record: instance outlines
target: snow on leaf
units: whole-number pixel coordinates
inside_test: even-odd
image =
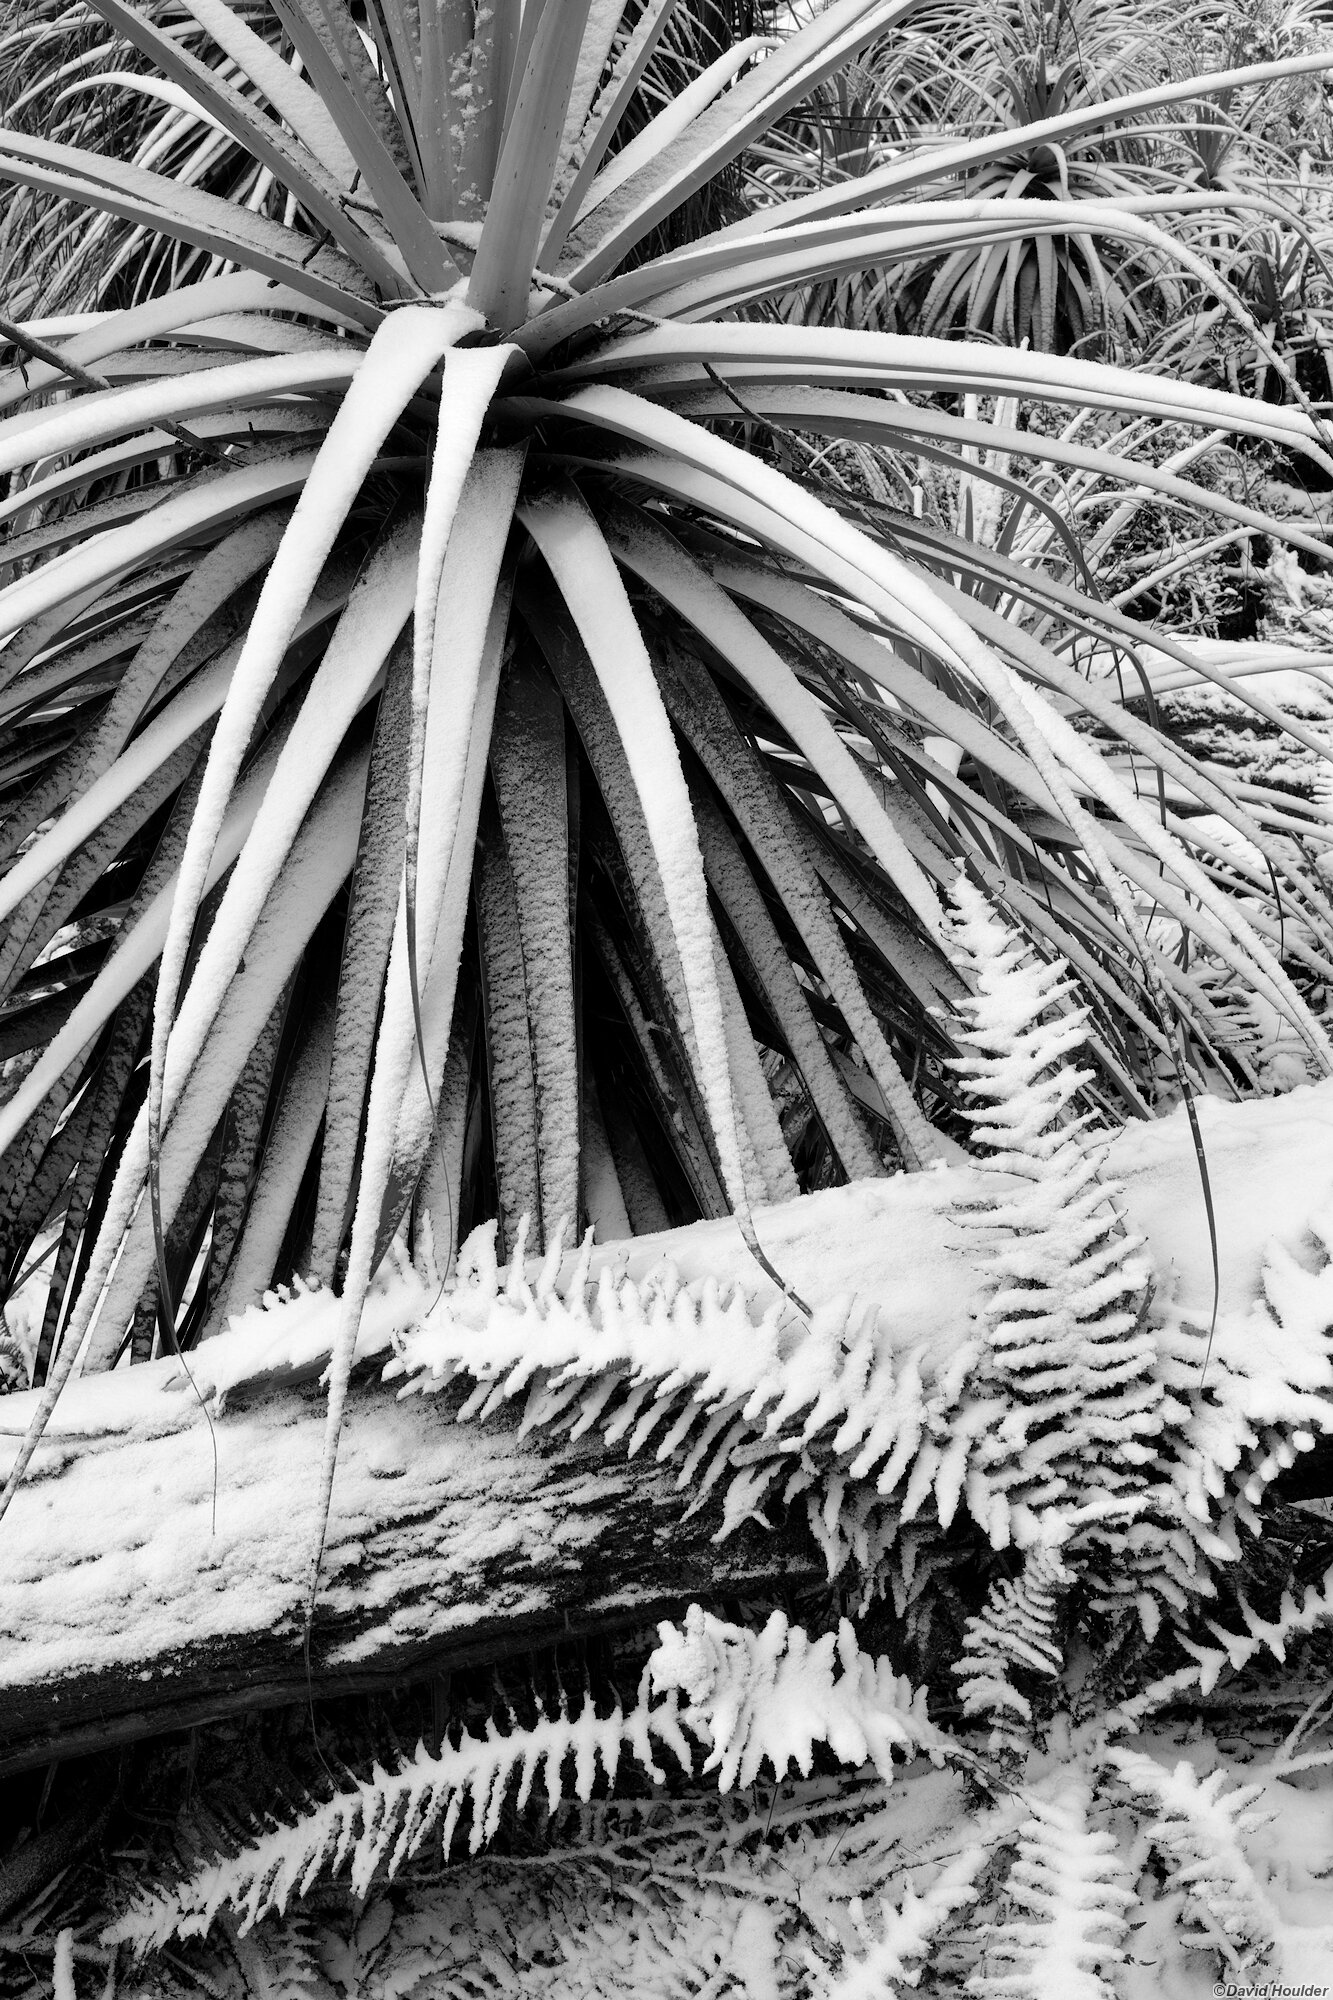
[[[649,1685],[660,1690],[680,1690],[687,1698],[681,1721],[711,1745],[704,1771],[717,1771],[721,1791],[751,1784],[766,1763],[780,1779],[794,1762],[803,1777],[810,1774],[814,1745],[825,1742],[840,1763],[856,1767],[869,1762],[887,1783],[894,1777],[893,1753],[942,1752],[947,1741],[926,1718],[924,1693],[893,1673],[887,1661],[861,1654],[849,1621],[842,1620],[837,1633],[814,1640],[776,1611],[760,1633],[730,1623],[690,1606],[682,1629],[664,1622],[646,1670]]]

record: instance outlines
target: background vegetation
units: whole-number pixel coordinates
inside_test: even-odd
[[[443,5],[42,0],[6,22],[0,498],[0,1272],[24,1430],[0,1509],[15,1495],[67,1378],[207,1350],[231,1318],[296,1278],[329,1295],[326,1512],[364,1306],[392,1245],[435,1289],[411,1373],[538,1376],[562,1421],[600,1425],[648,1390],[679,1424],[732,1417],[710,1466],[722,1489],[775,1437],[797,1471],[773,1503],[809,1509],[837,1580],[800,1607],[716,1605],[673,1627],[540,1662],[497,1751],[466,1732],[512,1697],[465,1677],[448,1720],[346,1711],[322,1740],[362,1771],[392,1726],[434,1741],[430,1799],[371,1788],[345,1820],[365,1941],[342,1963],[313,1901],[268,1958],[235,1927],[133,1979],[256,1991],[376,1990],[499,1991],[552,1971],[646,1992],[638,1949],[722,1920],[668,1881],[815,1862],[814,1827],[852,1827],[837,1919],[772,1918],[773,1991],[872,1990],[889,1977],[1037,1994],[1057,1918],[1082,1925],[1060,1968],[1112,1992],[1130,1905],[1236,1970],[1267,1963],[1278,1934],[1242,1839],[1253,1799],[1114,1743],[1115,1727],[1202,1695],[1213,1653],[1240,1679],[1319,1627],[1325,1524],[1268,1491],[1333,1408],[1322,1305],[1270,1309],[1289,1351],[1268,1386],[1160,1306],[1101,1169],[1109,1135],[1209,1094],[1244,1100],[1328,1075],[1333,932],[1327,863],[1325,519],[1333,471],[1326,40],[1314,13],[1018,0],[992,8],[857,0],[781,13],[699,4]],[[972,1160],[1008,1175],[960,1198],[993,1249],[997,1284],[962,1373],[926,1356],[919,1405],[870,1340],[857,1387],[850,1322],[832,1331],[764,1250],[763,1212],[807,1192]],[[608,1304],[567,1368],[451,1342],[462,1245],[492,1223],[502,1263],[592,1229],[600,1242],[729,1215],[740,1225],[754,1374],[717,1389],[696,1351],[637,1347]],[[101,1878],[8,1859],[23,1914],[15,1992],[40,1937],[97,1951],[203,1928],[219,1904],[255,1916],[335,1844],[327,1817],[282,1847],[128,1916],[126,1853]],[[144,1757],[93,1828],[144,1813],[154,1859],[192,1859],[274,1801],[252,1770],[260,1726]],[[431,1872],[428,1909],[369,1895],[393,1866],[431,1854],[441,1813],[506,1844],[494,1903]],[[643,1889],[647,1933],[608,1904],[604,1954],[577,1959],[561,1897],[599,1852]],[[550,1726],[551,1803],[572,1771],[580,1809],[541,1833],[509,1790],[523,1730]],[[673,1804],[638,1777],[604,1806],[622,1737],[644,1753],[655,1729],[685,1745]],[[831,1777],[836,1761],[891,1777],[894,1751],[945,1760],[952,1792],[887,1792]],[[805,1771],[789,1807],[706,1799],[708,1772]],[[482,1909],[513,1936],[508,1897],[553,1930],[498,1969]],[[593,1310],[568,1274],[530,1306],[533,1325]],[[1284,1719],[1310,1698],[1303,1654],[1261,1696]],[[765,1376],[757,1330],[773,1286],[789,1321]],[[293,1743],[275,1761],[287,1798],[317,1775]],[[935,1810],[969,1828],[951,1850],[923,1832]]]

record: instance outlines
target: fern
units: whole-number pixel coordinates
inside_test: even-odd
[[[954,1668],[966,1717],[984,1716],[992,1722],[992,1745],[1020,1749],[1030,1746],[1033,1715],[1032,1701],[1014,1682],[1015,1673],[1030,1683],[1033,1676],[1056,1678],[1063,1668],[1063,1653],[1056,1634],[1061,1602],[1074,1578],[1057,1544],[1047,1542],[1028,1550],[1020,1577],[999,1579],[991,1588],[984,1609],[967,1620],[962,1656]]]
[[[314,1928],[308,1919],[295,1917],[282,1927],[270,1926],[259,1932],[244,1933],[228,1920],[226,1926],[228,1939],[251,2000],[334,2000],[336,1989],[326,1976],[316,1946]]]
[[[520,1813],[541,1786],[551,1815],[566,1796],[566,1765],[572,1765],[572,1796],[588,1802],[600,1775],[612,1787],[626,1751],[656,1785],[666,1781],[653,1745],[669,1750],[681,1772],[691,1773],[695,1742],[707,1748],[704,1773],[717,1772],[721,1792],[752,1783],[765,1763],[783,1778],[792,1761],[808,1776],[815,1743],[825,1743],[840,1762],[856,1767],[870,1763],[886,1783],[894,1776],[893,1752],[941,1757],[950,1745],[926,1717],[924,1695],[893,1674],[887,1662],[861,1655],[849,1624],[815,1643],[775,1612],[761,1634],[730,1625],[691,1606],[683,1629],[663,1622],[632,1709],[599,1717],[589,1699],[573,1718],[565,1711],[502,1734],[492,1718],[480,1736],[463,1729],[458,1742],[433,1755],[423,1746],[394,1774],[377,1768],[370,1778],[308,1811],[295,1825],[274,1827],[231,1856],[208,1862],[178,1885],[142,1900],[105,1934],[108,1942],[131,1941],[140,1951],[173,1937],[202,1934],[221,1909],[237,1911],[244,1933],[264,1915],[304,1896],[325,1867],[335,1874],[350,1860],[350,1887],[363,1897],[381,1869],[392,1877],[441,1821],[440,1848],[450,1854],[464,1808],[472,1810],[468,1848],[473,1855],[494,1838],[510,1793]]]
[[[704,1612],[696,1605],[689,1608],[683,1631],[664,1623],[647,1671],[654,1688],[683,1691],[690,1699],[682,1717],[687,1728],[705,1731],[712,1742],[704,1772],[717,1771],[721,1791],[752,1783],[765,1763],[783,1777],[792,1763],[808,1777],[815,1743],[826,1743],[841,1764],[856,1767],[870,1762],[886,1780],[893,1775],[892,1751],[943,1753],[950,1745],[926,1717],[924,1694],[893,1674],[887,1662],[860,1653],[850,1622],[842,1620],[837,1633],[814,1641],[775,1610],[761,1633],[747,1631]]]
[[[1164,1413],[1155,1346],[1144,1321],[1150,1274],[1139,1244],[1128,1237],[1115,1207],[1116,1187],[1102,1178],[1103,1155],[1083,1141],[1088,1116],[1076,1116],[1072,1106],[1092,1076],[1070,1060],[1086,1040],[1087,1009],[1067,1005],[1074,989],[1063,960],[1041,961],[964,876],[953,887],[955,952],[976,990],[961,1002],[963,1055],[953,1064],[983,1105],[968,1112],[977,1141],[990,1150],[983,1164],[1006,1182],[965,1214],[992,1257],[997,1280],[985,1312],[985,1363],[977,1395],[986,1419],[969,1474],[971,1512],[987,1526],[993,1544],[1034,1542],[1041,1512],[1094,1502],[1103,1524],[1096,1532],[1120,1553],[1127,1536],[1109,1525],[1142,1512],[1144,1468],[1151,1464]]]
[[[797,1318],[781,1295],[765,1306],[741,1284],[721,1286],[711,1277],[684,1284],[667,1260],[638,1284],[606,1266],[592,1279],[590,1237],[566,1279],[559,1280],[564,1234],[559,1230],[534,1282],[524,1266],[522,1235],[507,1268],[496,1265],[493,1228],[474,1230],[459,1258],[456,1281],[399,1344],[385,1372],[409,1390],[439,1391],[459,1377],[474,1384],[459,1418],[484,1418],[523,1395],[522,1431],[598,1432],[608,1445],[623,1444],[632,1456],[653,1442],[657,1458],[679,1460],[678,1487],[692,1490],[697,1508],[716,1490],[724,1501],[721,1535],[761,1513],[771,1495],[787,1503],[806,1495],[808,1518],[834,1575],[854,1561],[873,1588],[900,1524],[932,1497],[951,1514],[957,1497],[953,1457],[946,1448],[974,1351],[967,1342],[936,1365],[921,1348],[898,1353],[880,1326],[875,1303],[839,1297],[817,1305],[808,1320]]]
[[[654,1738],[666,1744],[686,1771],[692,1759],[676,1702],[669,1700],[653,1710],[642,1702],[627,1716],[618,1707],[600,1719],[589,1702],[577,1717],[541,1718],[530,1728],[501,1733],[492,1719],[480,1737],[464,1729],[459,1743],[432,1756],[422,1744],[396,1774],[376,1769],[371,1778],[309,1811],[294,1827],[279,1826],[231,1856],[205,1865],[176,1889],[164,1891],[137,1907],[107,1934],[111,1941],[130,1940],[141,1949],[172,1937],[203,1933],[223,1906],[239,1911],[245,1930],[271,1910],[283,1911],[293,1894],[303,1897],[325,1866],[336,1873],[349,1858],[352,1893],[363,1896],[380,1867],[393,1874],[443,1818],[441,1845],[449,1853],[464,1806],[471,1806],[470,1851],[476,1853],[494,1834],[516,1776],[516,1806],[522,1810],[543,1775],[550,1809],[563,1797],[563,1765],[573,1759],[576,1796],[589,1798],[600,1769],[612,1781],[627,1746],[655,1781],[665,1777],[651,1750]]]
[[[1243,1849],[1240,1838],[1270,1815],[1253,1810],[1263,1788],[1255,1786],[1236,1786],[1225,1769],[1201,1778],[1185,1760],[1169,1769],[1141,1752],[1116,1749],[1107,1752],[1108,1761],[1131,1796],[1154,1812],[1146,1838],[1171,1865],[1173,1883],[1185,1891],[1186,1915],[1195,1928],[1183,1941],[1219,1950],[1238,1972],[1252,1973],[1272,1954],[1280,1919]]]
[[[909,1884],[898,1906],[882,1900],[877,1921],[873,1923],[857,1900],[850,1912],[862,1950],[845,1954],[838,1970],[824,1985],[826,2000],[879,2000],[894,1980],[916,1985],[928,1954],[961,1912],[977,1900],[977,1878],[992,1864],[997,1813],[985,1827],[984,1837],[969,1842],[943,1867],[921,1895]]]
[[[1203,1552],[1223,1561],[1234,1559],[1238,1526],[1258,1533],[1262,1501],[1270,1483],[1333,1428],[1333,1212],[1326,1203],[1308,1222],[1308,1264],[1278,1242],[1270,1246],[1261,1275],[1261,1294],[1246,1317],[1223,1318],[1212,1342],[1204,1388],[1200,1386],[1209,1336],[1174,1313],[1165,1314],[1161,1335],[1164,1379],[1170,1391],[1187,1404],[1188,1416],[1163,1434],[1162,1467],[1179,1495],[1179,1513],[1189,1524],[1207,1524],[1198,1538]]]
[[[1204,1620],[1206,1629],[1221,1643],[1215,1647],[1198,1642],[1185,1633],[1177,1633],[1177,1641],[1195,1662],[1182,1686],[1198,1685],[1201,1694],[1209,1694],[1227,1665],[1238,1672],[1265,1651],[1281,1662],[1291,1642],[1333,1622],[1333,1567],[1322,1578],[1322,1587],[1307,1586],[1299,1606],[1290,1593],[1284,1593],[1275,1618],[1267,1621],[1240,1596],[1236,1603],[1246,1630],[1240,1634],[1211,1619]]]
[[[488,2000],[496,1991],[535,2000],[637,2000],[648,1994],[808,1995],[810,2000],[864,2000],[903,1990],[1104,2000],[1108,1992],[1185,1992],[1236,1969],[1266,1916],[1276,1939],[1272,1962],[1291,1976],[1322,1946],[1324,1840],[1282,1845],[1283,1884],[1267,1888],[1270,1836],[1257,1830],[1261,1805],[1288,1809],[1297,1797],[1270,1766],[1262,1796],[1175,1772],[1178,1736],[1142,1734],[1131,1753],[1062,1744],[978,1810],[969,1777],[918,1757],[887,1784],[868,1767],[858,1774],[583,1801],[571,1795],[555,1812],[540,1843],[400,1871],[391,1889],[353,1906],[327,1892],[251,1931],[219,1910],[218,1936],[187,1945],[195,1985],[231,1998],[237,1945],[258,1947],[269,1977],[312,1979],[317,1964],[333,1985],[364,2000]],[[674,1635],[675,1657],[703,1635],[712,1696],[752,1687],[759,1639],[694,1617]],[[1227,1752],[1203,1740],[1190,1749],[1198,1769],[1227,1768]],[[1306,1802],[1312,1832],[1322,1808],[1313,1794]],[[1138,1944],[1122,1969],[1126,1925]]]
[[[991,1930],[982,1966],[969,1981],[966,1989],[980,2000],[1115,2000],[1115,1989],[1102,1970],[1121,1962],[1127,1910],[1136,1900],[1113,1835],[1091,1826],[1089,1786],[1076,1774],[1061,1770],[1045,1793],[1028,1795],[1030,1814],[1018,1832],[1018,1855],[1008,1877],[1005,1893],[1016,1910]]]

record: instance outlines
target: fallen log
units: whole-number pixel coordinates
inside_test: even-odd
[[[797,1520],[770,1531],[751,1523],[717,1543],[718,1510],[691,1515],[673,1469],[600,1446],[520,1440],[512,1416],[462,1426],[453,1421],[461,1391],[400,1401],[371,1360],[356,1386],[342,1443],[307,1669],[302,1643],[306,1565],[313,1534],[325,1402],[315,1380],[283,1383],[256,1342],[253,1380],[239,1363],[252,1351],[238,1332],[226,1413],[211,1417],[168,1361],[71,1382],[0,1529],[0,1775],[238,1711],[412,1680],[619,1621],[646,1622],[698,1597],[804,1583],[824,1575],[823,1560]],[[763,1249],[793,1288],[815,1302],[835,1289],[876,1302],[882,1339],[943,1358],[962,1339],[986,1285],[985,1259],[955,1213],[982,1194],[984,1176],[952,1169],[828,1191],[755,1214]],[[1316,1263],[1306,1224],[1333,1192],[1333,1083],[1271,1102],[1199,1105],[1217,1227],[1220,1272],[1215,1353],[1247,1345],[1265,1258],[1275,1244]],[[1181,1114],[1118,1134],[1109,1161],[1129,1227],[1145,1237],[1163,1300],[1207,1328],[1213,1306],[1211,1261],[1198,1164],[1187,1120]],[[742,1278],[762,1306],[767,1284],[729,1221],[634,1240],[595,1254],[639,1278],[668,1253],[684,1278]],[[38,1399],[31,1393],[0,1399],[0,1479],[6,1475]],[[195,1358],[200,1380],[224,1381],[211,1342]]]
[[[198,1400],[170,1384],[175,1365],[168,1361],[71,1384],[0,1530],[0,1775],[246,1710],[390,1685],[617,1622],[649,1622],[696,1596],[813,1580],[824,1562],[801,1529],[746,1527],[715,1546],[716,1508],[686,1519],[691,1494],[676,1491],[674,1470],[584,1444],[551,1448],[519,1440],[509,1419],[460,1426],[452,1420],[458,1397],[397,1399],[391,1388],[359,1381],[349,1402],[307,1663],[303,1645],[306,1567],[312,1543],[325,1399],[314,1383],[272,1390],[212,1420]],[[14,1446],[36,1399],[28,1393],[0,1400],[0,1444]]]

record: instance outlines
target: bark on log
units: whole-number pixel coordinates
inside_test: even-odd
[[[553,1448],[517,1439],[511,1421],[456,1425],[454,1397],[398,1399],[373,1380],[354,1387],[340,1452],[307,1673],[302,1628],[325,1404],[314,1384],[272,1391],[209,1422],[191,1394],[166,1388],[174,1364],[166,1362],[71,1385],[0,1530],[0,1775],[235,1712],[414,1679],[612,1622],[645,1622],[696,1596],[822,1576],[823,1563],[801,1530],[746,1528],[715,1547],[716,1510],[684,1519],[691,1495],[675,1490],[675,1471],[588,1443]],[[21,1434],[36,1398],[25,1394],[0,1401],[0,1447]]]

